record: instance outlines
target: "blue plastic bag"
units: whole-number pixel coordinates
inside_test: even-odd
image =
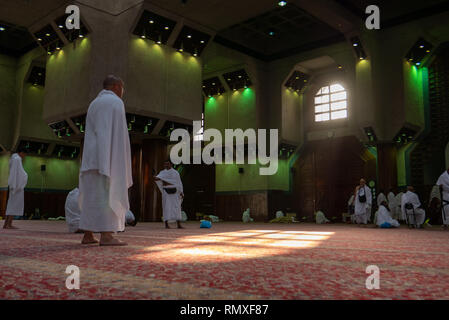
[[[379,227],[384,228],[391,228],[391,224],[387,222],[384,223]]]
[[[211,228],[212,224],[210,221],[206,220],[201,220],[201,223],[200,228]]]

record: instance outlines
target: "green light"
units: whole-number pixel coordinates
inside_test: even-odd
[[[287,1],[279,1],[278,4],[279,6],[283,7],[287,5]]]

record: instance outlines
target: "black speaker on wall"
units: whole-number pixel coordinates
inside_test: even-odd
[[[41,165],[41,172],[45,172],[46,170],[46,165]]]

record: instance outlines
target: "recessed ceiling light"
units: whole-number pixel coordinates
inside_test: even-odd
[[[152,24],[155,22],[152,20],[150,20],[149,23]]]
[[[190,35],[188,35],[187,38],[189,38],[189,39],[193,37]]]
[[[166,25],[165,30],[169,30],[169,27],[167,26]]]
[[[62,29],[64,26],[62,25],[57,26]]]
[[[39,41],[42,41],[42,39],[40,38],[36,39]]]
[[[279,1],[278,4],[279,6],[283,7],[287,5],[287,1]]]
[[[4,27],[0,27],[0,31],[5,31],[6,29]]]
[[[206,42],[203,40],[201,40],[200,43],[203,44]]]
[[[45,36],[50,37],[50,34],[48,33],[45,34],[47,35]]]

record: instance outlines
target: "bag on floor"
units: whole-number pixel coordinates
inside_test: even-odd
[[[392,227],[390,223],[386,222],[384,223],[379,227],[382,228],[391,228]]]
[[[201,220],[200,228],[211,228],[212,224],[211,221],[205,220]]]

